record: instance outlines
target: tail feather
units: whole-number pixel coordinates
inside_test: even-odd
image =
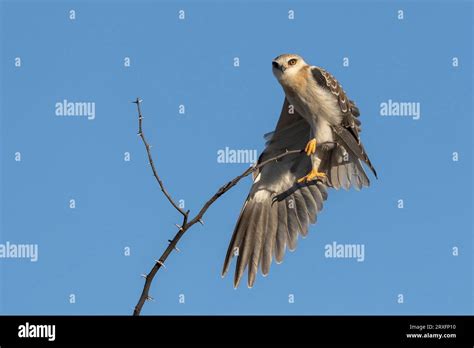
[[[328,151],[326,160],[322,162],[322,169],[327,175],[328,184],[335,189],[343,188],[347,191],[351,186],[358,190],[364,187],[369,187],[370,182],[361,164],[359,159],[352,151],[347,149],[341,145],[336,144],[335,148]]]
[[[352,134],[345,128],[341,126],[334,126],[333,129],[339,144],[340,143],[343,144],[346,150],[353,153],[356,157],[362,161],[367,164],[367,165],[371,170],[377,179],[377,173],[370,160],[363,146],[362,142],[356,140]]]

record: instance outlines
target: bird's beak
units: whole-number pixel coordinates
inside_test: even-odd
[[[276,61],[272,61],[272,65],[274,69],[278,69],[279,70],[283,73],[285,69],[284,67],[277,62]]]

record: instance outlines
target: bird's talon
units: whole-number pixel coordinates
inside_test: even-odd
[[[298,183],[307,182],[311,181],[317,178],[320,179],[326,178],[326,174],[322,172],[319,172],[315,169],[313,169],[305,176],[297,180]]]

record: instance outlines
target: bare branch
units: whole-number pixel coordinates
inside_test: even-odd
[[[151,146],[147,141],[144,134],[142,126],[143,118],[140,105],[143,99],[138,98],[132,103],[136,103],[137,107],[138,115],[138,134],[141,138],[145,146],[149,162],[153,172],[153,174],[157,181],[163,193],[174,208],[180,212],[184,216],[186,216],[186,212],[183,211],[176,203],[167,191],[161,179],[158,174],[153,161],[151,153]]]
[[[236,177],[219,188],[219,189],[204,205],[199,212],[188,224],[188,228],[198,222],[202,223],[202,219],[203,215],[207,212],[208,208],[221,196],[228,191],[234,186],[242,179],[247,176],[261,168],[267,164],[274,161],[291,154],[295,154],[303,152],[302,150],[294,150],[288,151],[288,150],[259,164],[250,167],[240,175]]]
[[[179,241],[189,228],[198,222],[204,224],[202,218],[212,204],[220,197],[237,184],[240,180],[261,168],[271,162],[279,159],[288,155],[295,154],[303,152],[303,150],[296,150],[286,151],[261,163],[251,166],[240,175],[231,180],[219,188],[215,194],[204,204],[196,216],[188,222],[189,211],[184,211],[174,202],[157,173],[151,154],[150,147],[144,135],[142,127],[142,117],[140,105],[142,100],[138,98],[134,102],[137,106],[139,125],[139,134],[145,146],[150,164],[154,175],[162,191],[168,200],[183,216],[183,221],[181,225],[177,225],[178,231],[172,240],[168,240],[169,244],[159,259],[155,260],[155,264],[147,275],[142,275],[145,279],[145,283],[139,300],[133,311],[134,316],[140,315],[143,306],[146,301],[153,298],[148,294],[154,278],[159,269],[163,267],[166,260],[173,250],[178,251],[177,245]]]

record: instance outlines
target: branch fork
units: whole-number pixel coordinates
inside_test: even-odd
[[[152,171],[161,191],[169,202],[183,218],[181,225],[175,224],[178,229],[173,239],[168,240],[169,244],[159,259],[154,261],[156,262],[148,274],[142,274],[142,277],[146,280],[138,302],[134,308],[133,315],[137,317],[141,313],[143,306],[146,301],[155,301],[149,294],[149,290],[156,275],[160,268],[165,268],[165,262],[173,250],[179,252],[177,245],[182,236],[194,225],[197,223],[204,225],[203,217],[209,208],[217,199],[228,191],[237,184],[240,180],[261,168],[270,162],[278,160],[283,157],[292,154],[301,153],[301,150],[288,150],[276,156],[265,161],[251,166],[241,174],[223,185],[217,191],[202,207],[196,215],[191,219],[189,219],[189,210],[185,211],[179,206],[166,189],[158,173],[154,164],[151,152],[151,146],[146,139],[143,130],[143,118],[141,108],[142,99],[138,98],[131,103],[137,104],[138,120],[138,133],[145,147],[149,163],[151,167]]]

